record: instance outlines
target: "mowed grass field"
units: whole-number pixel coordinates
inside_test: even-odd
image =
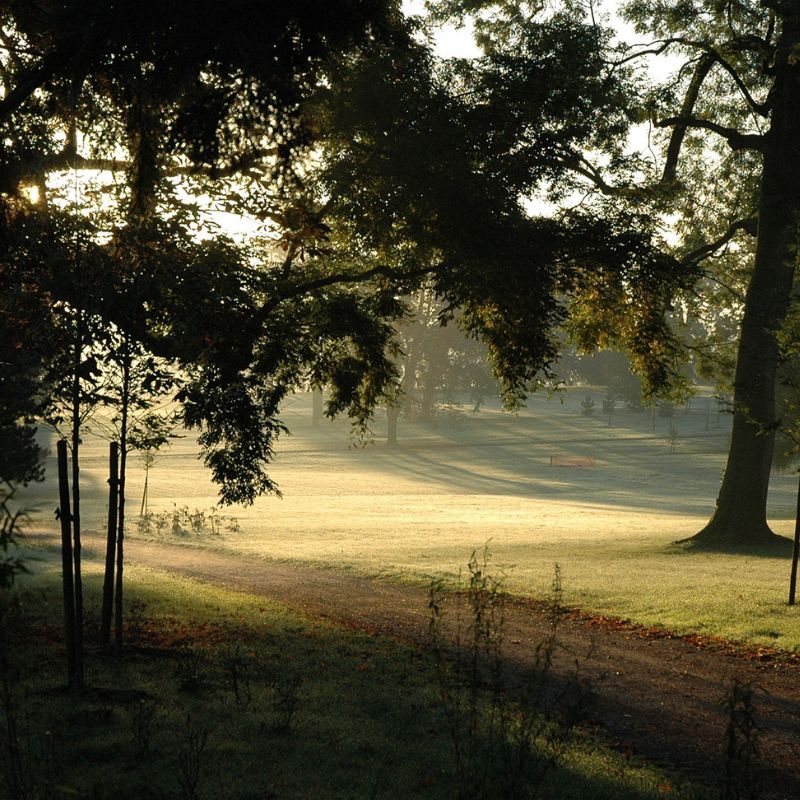
[[[601,411],[602,392],[576,388],[557,398],[535,397],[515,416],[490,406],[473,415],[468,407],[439,411],[433,424],[399,422],[399,448],[386,447],[384,414],[376,415],[374,443],[361,446],[351,440],[346,420],[311,425],[311,396],[297,395],[288,404],[283,418],[293,434],[280,440],[273,472],[284,497],[263,497],[252,507],[221,510],[238,518],[239,531],[173,536],[168,526],[157,535],[184,545],[217,548],[266,559],[294,560],[393,579],[428,582],[432,577],[455,576],[472,551],[489,543],[493,566],[510,592],[535,596],[547,592],[556,563],[560,566],[566,603],[589,611],[686,633],[699,633],[790,650],[800,649],[800,610],[786,606],[790,562],[789,547],[784,553],[690,551],[673,543],[698,531],[712,512],[725,457],[731,418],[718,412],[713,398],[696,397],[670,419],[649,411],[615,410],[610,419]],[[217,498],[190,433],[164,451],[150,473],[149,507],[154,513],[184,508],[209,511]],[[87,434],[83,453],[84,525],[102,531],[105,515],[106,443]],[[770,519],[776,531],[789,538],[794,526],[796,475],[774,474],[770,496]],[[24,499],[41,510],[34,518],[36,529],[53,528],[57,493],[52,458],[46,483],[32,488]],[[128,511],[133,535],[140,506],[144,472],[135,454],[130,461]],[[580,402],[591,393],[598,408],[592,417],[582,415]]]

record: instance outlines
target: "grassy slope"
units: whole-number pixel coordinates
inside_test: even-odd
[[[451,749],[432,663],[424,655],[393,642],[327,626],[255,598],[135,567],[128,570],[128,633],[136,647],[121,661],[95,648],[89,652],[87,682],[91,687],[113,687],[128,694],[92,692],[77,704],[53,688],[62,682],[57,570],[40,566],[37,575],[22,582],[25,590],[21,616],[13,620],[11,654],[20,681],[14,688],[26,779],[37,781],[41,792],[30,797],[134,797],[269,798],[454,797]],[[642,800],[665,796],[689,797],[660,772],[611,753],[581,735],[542,791],[550,800]],[[236,658],[247,677],[247,702],[238,706],[231,682],[231,664]],[[195,795],[180,787],[192,770],[191,743],[208,736],[204,749],[193,758],[200,766]],[[96,605],[99,581],[97,565],[88,564],[89,609]],[[288,730],[280,730],[294,685],[297,689],[297,709]],[[7,755],[0,733],[0,757]]]
[[[800,648],[800,611],[785,606],[789,567],[787,554],[685,552],[671,543],[698,530],[710,514],[724,461],[729,419],[714,412],[710,399],[696,398],[689,410],[678,410],[671,422],[679,435],[672,453],[668,420],[643,412],[615,411],[611,426],[601,413],[589,419],[579,413],[583,390],[568,394],[563,403],[536,398],[517,418],[488,408],[479,414],[440,414],[435,428],[400,423],[401,448],[389,451],[380,440],[365,449],[348,448],[346,423],[334,422],[312,429],[308,398],[299,396],[284,417],[295,435],[281,443],[274,471],[285,498],[263,498],[251,509],[235,509],[243,530],[214,537],[181,537],[180,542],[227,549],[259,557],[298,560],[396,578],[428,581],[432,575],[454,575],[472,551],[491,539],[492,560],[512,591],[535,595],[547,590],[556,561],[562,568],[566,602],[593,611],[684,632],[698,632],[789,649]],[[209,509],[215,494],[187,437],[164,454],[151,475],[151,507],[165,511],[177,506]],[[84,468],[89,505],[83,518],[100,529],[103,517],[104,456],[101,444],[88,438]],[[771,495],[771,516],[775,529],[787,536],[792,529],[795,483],[792,475],[775,475]],[[550,466],[551,454],[595,458],[593,468]],[[134,458],[130,484],[133,509],[138,506],[143,478]],[[37,488],[32,499],[47,508],[55,504],[52,484]]]

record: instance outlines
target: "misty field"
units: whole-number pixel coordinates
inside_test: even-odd
[[[713,510],[731,423],[712,397],[699,396],[669,417],[651,409],[602,411],[601,392],[577,388],[555,398],[535,397],[515,416],[487,406],[474,415],[468,405],[439,410],[433,423],[399,422],[399,448],[385,446],[385,416],[378,412],[372,443],[353,442],[346,420],[324,421],[312,427],[311,396],[297,395],[287,404],[283,418],[292,435],[281,438],[272,472],[284,495],[261,498],[252,508],[212,509],[217,497],[190,433],[160,453],[149,475],[149,530],[137,532],[144,476],[140,457],[130,455],[128,510],[129,534],[248,554],[256,558],[290,560],[406,581],[455,576],[472,551],[489,543],[493,568],[510,592],[536,596],[547,592],[556,563],[560,566],[566,603],[589,611],[683,632],[707,634],[787,649],[800,648],[797,611],[786,606],[789,554],[692,552],[674,542],[698,531]],[[105,515],[106,444],[100,437],[86,436],[82,459],[85,528],[101,532]],[[797,477],[790,471],[772,477],[769,514],[774,530],[788,537],[792,532]],[[47,482],[29,489],[24,500],[40,510],[34,517],[36,530],[55,530],[54,458],[49,458]],[[597,405],[591,417],[583,414],[580,403],[589,393]],[[192,532],[191,515],[201,532]]]

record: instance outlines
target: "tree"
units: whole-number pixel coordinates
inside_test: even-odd
[[[648,295],[666,292],[670,299],[657,310],[662,314],[687,291],[702,291],[704,278],[722,279],[712,260],[719,254],[737,263],[753,252],[742,309],[734,385],[734,419],[728,462],[713,518],[697,537],[700,542],[769,543],[775,539],[766,522],[766,501],[775,427],[775,382],[778,359],[777,333],[789,309],[797,254],[800,205],[800,62],[796,56],[800,41],[800,7],[789,0],[736,0],[666,3],[659,0],[633,0],[623,5],[623,13],[649,43],[635,46],[613,46],[593,16],[587,28],[595,30],[595,52],[604,52],[598,74],[608,78],[646,59],[669,55],[683,60],[679,70],[647,92],[617,97],[621,108],[629,108],[631,122],[637,119],[652,125],[651,144],[661,147],[662,163],[640,160],[633,174],[632,161],[610,143],[585,132],[579,147],[552,146],[549,151],[552,163],[571,171],[576,178],[573,188],[585,194],[583,204],[606,221],[627,213],[634,230],[642,229],[644,208],[655,220],[673,214],[672,231],[681,235],[672,267],[654,279]],[[476,16],[477,37],[486,54],[471,85],[508,75],[516,78],[491,91],[508,116],[531,91],[518,76],[525,57],[519,41],[531,41],[540,23],[533,11],[543,12],[536,3],[503,3],[500,16]],[[580,346],[627,345],[635,367],[646,370],[647,353],[626,335],[617,312],[634,286],[598,283],[604,269],[589,274],[588,291],[572,307],[568,326]],[[536,176],[536,158],[524,151],[522,130],[504,126],[515,137],[517,168]],[[484,8],[484,2],[444,3],[444,12],[458,16]],[[583,4],[564,2],[552,19],[580,8]],[[566,76],[564,86],[578,86],[574,76]]]
[[[443,306],[443,316],[485,342],[506,403],[512,405],[550,374],[563,322],[581,347],[624,345],[652,392],[676,374],[682,351],[665,313],[676,294],[696,283],[695,265],[708,247],[677,259],[661,237],[659,211],[667,207],[668,183],[642,188],[636,178],[652,171],[641,157],[626,153],[628,131],[641,114],[640,83],[619,53],[610,64],[611,33],[585,18],[582,3],[566,2],[554,12],[509,2],[480,20],[479,34],[486,56],[474,63],[439,63],[393,3],[344,3],[333,12],[277,3],[268,22],[247,4],[234,14],[214,3],[173,3],[165,14],[140,3],[43,3],[34,11],[22,2],[6,5],[7,65],[0,121],[7,146],[0,161],[0,179],[20,210],[4,221],[8,244],[2,258],[18,287],[28,278],[37,295],[169,362],[190,376],[176,397],[187,424],[200,429],[199,442],[224,502],[247,502],[275,487],[268,473],[284,397],[297,386],[327,386],[329,413],[346,413],[363,428],[377,403],[397,396],[396,325],[406,312],[404,298],[426,280]],[[100,169],[122,178],[95,206],[99,220],[40,201],[58,190],[50,174],[68,165],[76,174]],[[606,195],[554,216],[529,214],[520,199],[542,188],[555,200],[589,186]],[[212,206],[270,223],[245,243],[222,235],[206,212]],[[603,152],[617,182],[609,183],[587,153]],[[81,271],[74,270],[76,226],[86,231],[81,241]],[[92,292],[79,293],[91,265]],[[87,368],[73,357],[74,374]]]
[[[671,350],[653,344],[670,340],[659,314],[664,298],[660,276],[669,274],[673,262],[653,245],[654,228],[628,211],[609,217],[575,212],[559,219],[529,218],[519,202],[520,191],[547,179],[561,192],[569,190],[571,173],[552,153],[578,150],[585,137],[619,150],[630,120],[620,101],[628,74],[602,75],[596,31],[572,9],[528,30],[518,19],[502,35],[508,46],[521,48],[521,67],[497,47],[471,89],[461,65],[439,65],[391,4],[338,9],[334,19],[297,7],[290,34],[241,14],[220,15],[215,3],[192,8],[176,3],[166,15],[147,16],[139,4],[114,8],[89,4],[94,25],[84,26],[86,6],[46,4],[34,15],[26,4],[9,5],[11,66],[0,114],[11,144],[4,174],[18,195],[25,180],[48,192],[48,172],[68,164],[76,170],[102,169],[124,175],[107,221],[82,248],[82,258],[107,265],[91,313],[193,374],[179,396],[187,423],[201,427],[200,443],[226,501],[247,501],[274,486],[266,474],[281,400],[300,381],[330,385],[329,412],[345,411],[363,425],[376,402],[393,391],[394,322],[405,312],[399,296],[427,277],[450,316],[459,307],[461,326],[486,342],[508,403],[516,402],[546,371],[556,352],[552,329],[565,316],[559,293],[578,301],[635,284],[639,292],[624,304],[631,315],[624,328],[655,379],[670,366]],[[270,220],[280,234],[281,258],[273,243],[237,244],[218,234],[200,241],[194,233],[208,220],[191,197],[211,196],[219,207]],[[52,210],[37,220],[45,231],[60,218]],[[69,287],[53,282],[56,297],[69,297]],[[533,98],[519,92],[518,82],[538,90]],[[69,241],[48,236],[67,255]],[[136,297],[134,313],[125,311],[125,297]]]
[[[150,355],[126,333],[116,334],[108,340],[102,355],[102,371],[96,382],[112,415],[110,420],[93,420],[93,424],[111,443],[109,478],[110,491],[106,557],[99,636],[102,643],[109,643],[113,605],[115,608],[115,650],[120,651],[123,639],[123,565],[126,512],[126,467],[128,453],[138,450],[146,455],[146,471],[141,515],[145,514],[149,471],[155,457],[153,453],[168,442],[178,421],[178,415],[173,411],[155,409],[159,404],[168,406],[180,382],[172,365]],[[134,300],[128,296],[128,304]]]
[[[518,402],[532,386],[546,379],[557,351],[556,328],[564,319],[567,302],[577,310],[590,302],[609,309],[606,327],[618,329],[652,382],[661,385],[674,370],[678,349],[662,315],[672,289],[681,282],[676,260],[664,252],[651,218],[628,209],[610,208],[606,216],[575,210],[557,217],[531,217],[519,199],[544,181],[563,196],[576,184],[572,161],[578,161],[581,145],[590,135],[596,147],[607,146],[634,172],[638,162],[621,154],[630,119],[624,102],[633,92],[627,72],[605,75],[597,31],[574,10],[533,23],[527,18],[512,21],[490,54],[477,63],[436,63],[424,46],[398,48],[390,42],[344,61],[318,102],[322,161],[317,190],[308,200],[309,218],[326,224],[328,238],[353,261],[378,258],[384,275],[392,264],[425,273],[435,295],[443,302],[445,320],[460,310],[459,325],[485,342],[507,404]],[[597,324],[589,331],[587,322],[581,335],[596,339]],[[558,153],[569,153],[575,158],[558,161]],[[612,307],[606,294],[619,298]]]
[[[800,308],[796,303],[788,314],[779,336],[779,342],[782,362],[779,387],[782,395],[782,406],[784,411],[778,431],[780,444],[785,456],[796,456],[800,449],[800,360],[798,350],[800,339]],[[794,605],[796,601],[798,570],[800,559],[800,485],[798,485],[793,548],[790,572],[788,600],[788,605]]]
[[[452,401],[457,392],[468,392],[477,410],[488,394],[497,394],[498,387],[491,374],[491,369],[486,350],[482,343],[467,335],[458,325],[458,315],[451,319],[451,314],[428,286],[423,285],[409,300],[410,316],[398,328],[402,352],[401,367],[402,413],[407,418],[417,418],[424,422],[432,422],[436,400]]]
[[[37,391],[43,376],[43,363],[24,345],[41,334],[39,322],[42,309],[37,301],[16,290],[16,286],[8,285],[8,274],[0,267],[0,484],[25,484],[42,478],[42,461],[44,454],[35,441],[36,428],[34,422],[41,405],[37,402]]]
[[[627,8],[633,20],[662,40],[657,46],[685,53],[695,66],[678,112],[659,120],[658,125],[671,128],[664,177],[677,180],[681,143],[690,131],[708,131],[721,139],[730,151],[757,155],[748,164],[759,178],[754,210],[757,220],[754,259],[744,304],[734,381],[734,418],[728,461],[714,516],[696,538],[702,541],[765,543],[774,538],[766,522],[766,503],[776,423],[775,386],[779,355],[777,336],[790,307],[800,228],[800,147],[800,65],[795,55],[800,44],[800,10],[795,2],[767,2],[692,3],[664,14],[661,3],[631,3]],[[753,230],[752,215],[730,221],[723,237],[709,245],[711,253],[724,245],[740,230]]]
[[[81,688],[82,600],[80,558],[80,433],[89,408],[110,399],[101,393],[100,362],[116,348],[121,354],[123,420],[129,408],[131,352],[162,353],[185,368],[200,365],[200,378],[186,393],[187,422],[205,426],[202,438],[226,499],[249,499],[273,485],[262,471],[279,424],[274,418],[275,400],[283,394],[260,386],[238,341],[229,334],[230,319],[215,311],[216,302],[233,301],[249,314],[251,330],[270,280],[257,281],[244,265],[245,252],[220,237],[206,245],[196,242],[197,215],[181,214],[170,178],[195,174],[198,183],[256,171],[275,189],[292,179],[292,164],[306,152],[308,139],[298,105],[330,53],[371,35],[387,21],[392,9],[384,3],[344,3],[329,12],[275,3],[272,11],[246,4],[234,15],[212,3],[153,4],[45,3],[9,2],[0,9],[3,36],[0,177],[3,192],[0,225],[0,273],[12,336],[3,338],[3,367],[14,373],[1,409],[3,445],[12,439],[22,459],[2,470],[24,481],[37,476],[38,453],[27,420],[38,412],[68,426],[72,455],[72,504],[66,486],[66,450],[61,443],[66,618],[75,635],[70,684]],[[87,170],[113,172],[126,178],[101,195],[78,190]],[[76,192],[71,205],[49,202],[65,188],[52,174],[70,168]],[[209,398],[198,387],[226,371],[233,378]],[[37,335],[20,347],[20,314],[30,330],[37,321]],[[122,566],[118,555],[117,608],[119,616]],[[186,287],[196,284],[207,294],[194,296]],[[126,422],[122,422],[123,482]],[[206,323],[198,332],[190,328],[199,319]]]

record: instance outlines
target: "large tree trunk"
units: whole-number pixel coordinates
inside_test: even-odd
[[[790,573],[790,578],[788,602],[789,605],[794,605],[796,598],[797,577],[798,569],[798,561],[800,561],[800,486],[798,486],[793,549]]]
[[[775,385],[779,354],[777,334],[789,310],[797,254],[798,226],[800,219],[800,64],[793,64],[790,54],[800,41],[800,13],[794,12],[791,20],[786,20],[778,55],[775,81],[771,96],[773,105],[771,126],[766,138],[759,210],[758,238],[754,268],[745,301],[734,384],[734,418],[728,460],[714,515],[706,527],[695,536],[695,540],[735,544],[756,544],[773,542],[775,538],[767,523],[766,505],[774,441],[775,415]]]
[[[434,415],[434,401],[436,390],[443,382],[447,364],[447,353],[442,344],[435,336],[430,336],[426,344],[425,354],[426,368],[423,380],[423,393],[420,412],[420,417],[423,421],[432,422]]]

